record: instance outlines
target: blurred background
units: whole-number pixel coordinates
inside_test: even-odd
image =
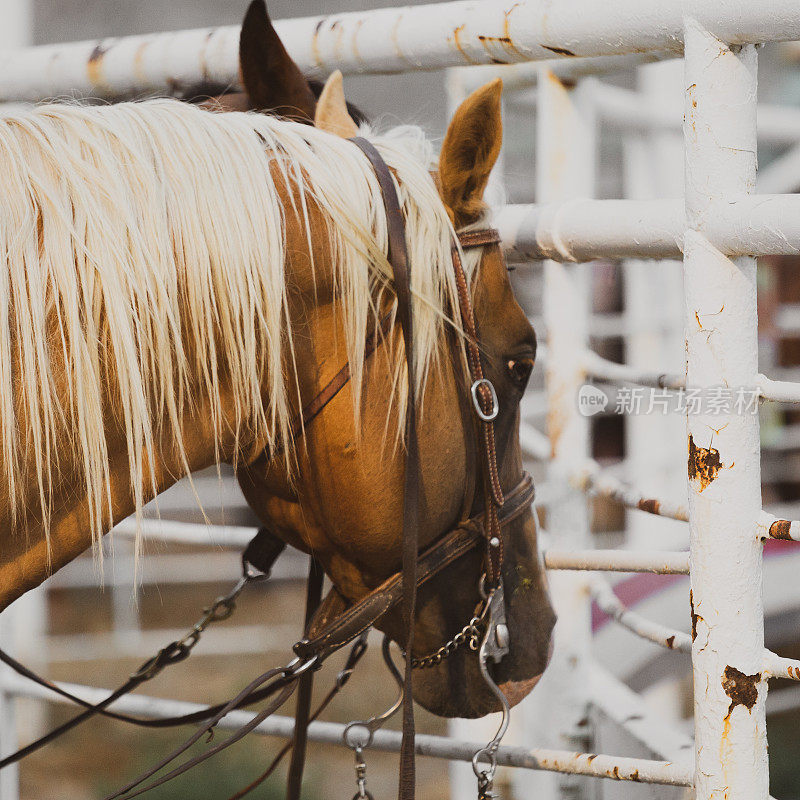
[[[147,514],[164,522],[153,526],[134,592],[131,537],[122,530],[107,538],[103,575],[89,554],[70,565],[0,616],[3,645],[52,679],[103,687],[117,686],[150,653],[193,624],[203,606],[234,583],[238,572],[237,529],[257,524],[226,469],[194,477],[210,525],[204,533],[185,537],[171,534],[170,521],[207,525],[192,492],[181,484],[167,492]],[[682,192],[682,63],[627,66],[593,80],[597,132],[595,196],[602,198],[674,198]],[[146,687],[149,694],[203,703],[226,698],[266,667],[283,662],[300,633],[306,564],[297,554],[284,554],[274,581],[247,592],[234,619],[207,632],[192,658]],[[680,263],[598,261],[584,267],[591,289],[590,347],[606,359],[669,372],[683,372],[682,292]],[[117,787],[183,739],[183,733],[150,733],[98,719],[24,761],[17,775],[0,780],[1,800],[92,800]],[[29,25],[0,31],[0,45],[45,43],[239,23],[247,6],[244,0],[138,0],[28,0]],[[685,422],[677,415],[619,415],[612,404],[591,421],[592,457],[619,480],[633,480],[641,491],[685,503]],[[604,669],[644,696],[647,710],[669,722],[678,744],[691,738],[691,673],[688,655],[658,649],[613,625],[597,607],[592,609],[593,656]],[[345,79],[346,95],[379,126],[420,124],[434,140],[441,140],[452,103],[445,72]],[[760,371],[774,378],[800,380],[800,262],[790,258],[762,259],[759,265]],[[777,402],[762,409],[763,506],[781,518],[800,517],[800,415]],[[496,202],[535,203],[535,81],[505,94],[505,151],[492,188]],[[766,645],[786,656],[800,658],[800,553],[781,542],[769,542],[765,553]],[[250,736],[233,750],[148,796],[156,800],[227,797],[258,774],[283,742]],[[591,500],[592,535],[598,547],[687,548],[688,525],[626,509],[600,495]],[[768,700],[771,794],[780,800],[800,799],[796,733],[800,719],[800,689],[773,684]],[[628,606],[670,627],[689,630],[688,578],[638,575],[618,578],[614,590]],[[326,718],[344,723],[383,710],[394,698],[375,640],[354,681],[329,708]],[[762,48],[759,65],[759,103],[796,109],[800,104],[800,47],[790,44]],[[800,190],[800,124],[794,133],[766,134],[759,143],[760,189],[776,193]],[[355,790],[352,756],[346,749],[310,744],[306,798],[349,798]],[[67,709],[3,693],[0,743],[5,752],[66,718]],[[473,796],[471,770],[424,758],[419,760],[420,800]],[[395,5],[385,0],[270,0],[272,19]],[[534,262],[517,264],[512,278],[519,298],[538,330],[542,331],[542,266]],[[622,734],[599,712],[592,721],[597,751],[651,757],[648,747]],[[685,797],[685,790],[595,782],[579,791],[594,799]],[[395,796],[397,756],[368,752],[369,788],[376,798]],[[507,799],[547,798],[548,785],[530,773],[501,771],[501,792]],[[524,424],[544,433],[546,408],[542,368],[538,368],[523,408]],[[515,716],[514,743],[545,746],[546,733],[536,728],[536,698]],[[548,497],[559,488],[547,485],[543,467],[530,451],[527,465],[540,485],[538,497],[545,523]],[[484,739],[492,723],[455,724],[451,731],[463,738]],[[280,773],[252,795],[266,799],[284,796]],[[448,724],[419,711],[420,731],[447,734]],[[334,659],[317,686],[325,692],[342,659]],[[5,2],[12,22],[23,0],[0,0],[0,21]]]

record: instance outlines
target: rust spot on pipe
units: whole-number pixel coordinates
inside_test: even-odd
[[[791,540],[792,538],[790,534],[791,522],[788,520],[777,520],[770,525],[769,532],[769,537],[776,539]]]
[[[503,26],[504,36],[507,41],[507,49],[516,54],[524,57],[524,55],[515,44],[510,32],[510,15],[519,5],[519,3],[515,3],[511,8],[504,12],[504,17]]]
[[[726,719],[727,720],[736,706],[743,705],[750,713],[758,698],[758,683],[761,679],[761,672],[752,675],[748,675],[733,667],[726,666],[722,678],[722,687],[726,694],[731,700]]]
[[[694,642],[696,638],[697,632],[697,625],[698,621],[703,621],[703,617],[696,613],[694,604],[693,599],[693,593],[690,589],[690,598],[691,620],[691,633],[692,641]]]
[[[699,482],[701,492],[715,480],[720,469],[724,467],[721,460],[719,451],[715,448],[696,447],[691,433],[688,442],[688,475],[690,480]]]
[[[464,49],[461,40],[461,34],[466,25],[462,24],[455,28],[453,32],[453,41],[456,48],[467,63],[472,64],[476,64],[480,63],[470,57]]]
[[[609,774],[612,778],[619,780],[621,779],[620,777],[619,766],[615,765]]]
[[[495,55],[493,49],[489,47],[490,44],[497,43],[505,47],[506,50],[513,49],[513,44],[510,38],[506,36],[498,37],[479,35],[478,39],[486,51],[490,58],[491,63],[502,65],[509,64],[507,60],[499,58]]]
[[[89,80],[94,87],[101,87],[104,83],[102,71],[103,60],[107,49],[102,42],[98,42],[90,55],[87,64],[87,75]]]
[[[390,35],[396,55],[407,62],[407,60],[404,55],[400,41],[399,34],[399,28],[404,14],[398,14],[392,26],[391,33]]]
[[[358,35],[360,30],[364,23],[363,17],[356,22],[351,39],[351,49],[354,56],[360,63],[363,63],[358,44]]]
[[[658,515],[660,514],[660,502],[656,499],[641,498],[637,503],[637,507],[641,510],[651,514]]]
[[[312,37],[311,49],[314,62],[317,66],[322,66],[322,61],[320,56],[319,41],[319,35],[326,19],[324,17],[319,19],[315,25]]]
[[[666,644],[669,649],[674,649],[675,635],[672,635],[666,639]]]
[[[592,753],[587,755],[587,762],[590,763],[595,759],[597,758],[597,754]]]
[[[800,667],[790,666],[787,669],[787,673],[788,677],[794,680],[800,680]]]
[[[568,49],[564,48],[555,47],[542,44],[541,46],[546,49],[558,55],[566,56],[571,57],[575,57],[576,54],[572,51]]]
[[[630,774],[629,779],[634,782],[640,782],[639,771],[638,769],[634,769],[634,771]]]

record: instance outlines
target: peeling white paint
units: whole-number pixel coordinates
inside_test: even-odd
[[[759,424],[757,414],[705,414],[688,416],[691,580],[695,637],[693,652],[697,800],[766,800],[769,791],[766,746],[763,611],[761,592],[761,545],[755,533],[761,509]],[[685,311],[687,386],[749,386],[757,370],[756,262],[751,258],[730,259],[707,237],[714,204],[748,194],[755,185],[757,55],[753,46],[731,49],[694,20],[688,20],[685,37],[685,159],[687,229],[684,241]]]

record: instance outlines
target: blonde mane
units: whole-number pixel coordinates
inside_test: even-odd
[[[97,539],[110,524],[111,478],[104,418],[111,398],[125,437],[133,497],[138,511],[146,499],[150,460],[157,437],[173,441],[189,470],[180,427],[198,384],[211,400],[213,431],[220,436],[220,362],[227,365],[226,383],[235,398],[236,442],[243,433],[263,439],[272,452],[291,451],[287,353],[293,358],[285,270],[285,220],[295,214],[310,230],[305,198],[312,198],[325,215],[338,298],[343,312],[357,415],[364,367],[364,341],[375,321],[378,298],[389,286],[386,221],[376,179],[364,155],[348,142],[303,125],[254,114],[216,114],[174,101],[159,100],[102,107],[53,105],[0,116],[0,170],[5,194],[0,209],[0,246],[5,264],[0,276],[0,497],[7,490],[13,525],[31,501],[39,503],[47,534],[54,491],[63,477],[64,453],[77,465],[88,501],[93,536]],[[415,129],[398,129],[380,137],[364,130],[395,172],[406,221],[414,300],[417,377],[421,397],[458,296],[449,257],[453,231],[430,174],[432,150]],[[394,357],[394,396],[403,420],[405,385],[402,348]],[[301,197],[296,208],[282,208],[280,184],[286,197]],[[39,498],[25,496],[31,470]]]

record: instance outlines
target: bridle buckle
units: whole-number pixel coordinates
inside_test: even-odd
[[[492,422],[498,416],[499,410],[499,403],[496,391],[491,381],[484,377],[481,377],[472,384],[470,391],[474,408],[479,418],[484,422]],[[484,412],[478,394],[478,390],[483,386],[487,387],[490,393],[492,405],[489,412]]]

